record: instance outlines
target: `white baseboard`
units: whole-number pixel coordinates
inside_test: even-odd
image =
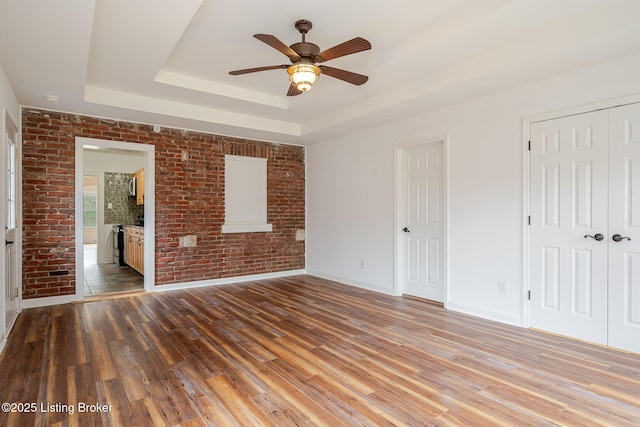
[[[372,285],[368,283],[356,281],[311,270],[299,269],[268,273],[224,278],[155,286],[152,292],[161,292],[210,286],[215,286],[285,277],[308,274],[308,275],[380,293],[395,296],[392,290]],[[523,319],[517,316],[489,311],[479,307],[449,301],[444,305],[447,309],[482,318],[520,327],[525,327]],[[25,309],[71,303],[78,300],[76,295],[65,295],[39,298],[25,299],[21,301],[21,309]]]
[[[522,318],[515,316],[489,311],[479,307],[448,301],[445,305],[446,309],[493,321],[520,327],[525,327]],[[393,296],[397,296],[392,290],[374,286],[370,284],[356,281],[322,273],[312,270],[307,270],[307,274],[313,276],[347,285],[365,289]]]
[[[362,282],[331,275],[326,274],[311,270],[307,270],[306,274],[316,277],[336,282],[350,286],[356,287],[373,291],[374,292],[382,293],[387,295],[396,296],[393,291],[393,289],[388,289],[370,284],[371,283]]]
[[[209,286],[214,286],[275,278],[286,277],[306,274],[306,270],[301,269],[297,270],[290,270],[278,272],[252,275],[240,276],[225,278],[181,283],[165,285],[156,285],[152,292],[161,292],[182,289],[195,288]],[[22,300],[22,309],[41,307],[70,303],[80,300],[74,295],[66,295],[64,296],[58,296],[26,299]]]
[[[217,286],[252,281],[262,280],[307,274],[305,269],[300,269],[298,270],[289,270],[277,272],[242,276],[237,276],[225,278],[180,283],[154,286],[153,292],[161,292],[193,288],[212,286]]]
[[[521,317],[486,310],[482,308],[475,306],[448,301],[445,305],[446,309],[489,320],[520,327],[525,327]]]
[[[55,296],[49,297],[35,298],[27,299],[23,299],[21,303],[21,308],[24,309],[42,307],[56,305],[65,304],[73,302],[77,300],[75,293],[74,295]]]

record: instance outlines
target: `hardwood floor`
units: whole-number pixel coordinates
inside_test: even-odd
[[[1,412],[1,426],[134,426],[266,426],[517,425],[640,425],[640,356],[458,314],[416,299],[391,297],[306,276],[249,283],[134,296],[104,301],[26,310],[20,316],[0,359],[0,402],[30,404],[31,413]],[[100,405],[105,412],[90,412],[81,405]]]

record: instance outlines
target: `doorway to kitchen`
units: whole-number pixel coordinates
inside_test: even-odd
[[[78,300],[115,293],[140,290],[151,291],[154,285],[154,190],[154,147],[150,145],[76,137],[76,296]]]
[[[140,212],[144,211],[131,199],[129,185],[132,180],[130,174],[96,171],[101,168],[96,163],[109,169],[109,164],[115,160],[119,164],[134,163],[143,161],[142,157],[136,154],[113,152],[106,150],[95,150],[84,148],[84,168],[94,170],[95,175],[83,175],[83,227],[84,293],[85,297],[101,295],[111,293],[140,290],[144,288],[143,275],[125,263],[124,252],[123,223],[139,225]],[[113,222],[120,223],[112,226],[112,234],[106,226]],[[98,248],[106,249],[98,256]],[[106,232],[98,233],[98,229]]]

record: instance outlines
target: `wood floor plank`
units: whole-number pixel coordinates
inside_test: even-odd
[[[197,412],[190,402],[189,397],[180,378],[176,376],[171,367],[158,352],[149,351],[137,355],[138,360],[144,374],[144,378],[149,382],[151,394],[157,407],[163,418],[168,425],[174,425],[198,417]]]
[[[120,378],[116,377],[101,381],[97,381],[95,385],[97,392],[98,402],[110,405],[109,411],[99,414],[104,425],[135,425],[132,421],[135,419],[134,408],[130,403],[122,382]]]
[[[122,342],[111,342],[111,351],[115,365],[123,384],[129,402],[133,402],[144,398],[150,396],[150,391],[151,387],[133,351],[126,345]]]
[[[120,330],[123,336],[123,339],[127,346],[132,351],[136,353],[148,351],[151,341],[147,339],[140,329],[139,323],[133,323],[132,317],[122,312],[118,313],[121,317],[122,321]]]
[[[313,377],[314,382],[324,389],[329,391],[341,401],[344,402],[357,413],[366,418],[366,420],[376,426],[395,425],[401,424],[398,419],[393,417],[393,415],[387,412],[373,401],[370,397],[375,392],[364,395],[356,392],[346,384],[342,384],[331,380],[321,375]]]
[[[261,411],[263,415],[273,420],[274,424],[279,427],[288,426],[298,426],[302,425],[308,421],[307,416],[291,404],[291,402],[283,398],[280,394],[272,392],[258,394],[252,399],[257,409]]]
[[[92,366],[88,363],[81,365],[73,365],[68,367],[67,372],[67,382],[68,386],[67,399],[64,403],[71,403],[75,404],[79,402],[90,404],[94,404],[98,403],[98,398],[95,379],[94,379]],[[75,410],[69,417],[69,425],[81,427],[88,426],[101,426],[102,424],[100,413],[92,412],[82,414]]]
[[[96,381],[101,381],[118,377],[119,375],[110,348],[109,344],[102,330],[97,330],[86,333],[89,350],[89,355],[94,374]]]
[[[203,378],[193,366],[186,361],[182,361],[173,365],[171,369],[182,384],[186,394],[190,400],[193,408],[198,414],[198,419],[207,425],[218,425],[225,426],[238,425],[237,422],[213,392],[207,383],[208,378]]]
[[[251,398],[252,396],[248,396],[240,391],[235,386],[225,375],[217,376],[206,381],[218,398],[241,426],[276,426],[275,420],[271,420],[261,412]]]
[[[150,322],[142,325],[141,328],[144,333],[153,344],[153,349],[159,352],[168,364],[173,364],[178,362],[184,360],[184,357],[173,341],[171,332],[163,329],[162,325],[158,325],[157,323]]]
[[[15,426],[240,426],[444,426],[531,425],[640,426],[640,356],[456,313],[417,298],[393,297],[304,275],[278,279],[160,293],[130,295],[116,299],[24,310],[19,316],[0,358],[0,402],[35,403],[39,409],[33,412],[0,412],[0,425]],[[75,405],[76,411],[42,411],[39,405],[56,403]],[[80,403],[109,405],[109,411],[77,411]]]
[[[69,313],[71,320],[68,325],[69,331],[65,334],[66,341],[65,345],[66,349],[66,359],[68,364],[75,365],[84,364],[88,361],[86,340],[83,340],[82,311],[72,310]]]
[[[132,421],[129,425],[163,427],[168,425],[164,420],[154,401],[151,397],[146,397],[143,399],[131,402],[132,411],[131,412],[135,414],[135,425]]]
[[[233,351],[233,349],[229,349],[230,355],[237,363],[238,369],[247,369],[254,375],[260,378],[268,392],[257,395],[254,399],[259,402],[276,401],[281,405],[277,412],[282,412],[286,414],[287,419],[291,418],[293,413],[299,412],[305,415],[303,417],[305,424],[309,417],[314,417],[322,414],[325,410],[321,406],[301,392],[295,385],[299,376],[295,376],[295,380],[291,382],[280,376],[272,369],[268,363],[264,363],[261,365],[256,365],[252,357],[239,351]],[[257,338],[257,342],[261,340],[257,335],[251,335]],[[301,375],[306,378],[305,374]],[[288,406],[283,403],[287,402]],[[246,329],[243,332],[247,333]]]

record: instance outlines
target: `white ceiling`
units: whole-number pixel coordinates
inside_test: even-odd
[[[299,0],[0,0],[0,63],[22,105],[265,140],[301,144],[317,142],[594,64],[640,52],[640,0],[324,0],[315,2]],[[287,97],[288,81],[285,69],[230,77],[229,70],[288,63],[286,56],[251,36],[256,33],[272,34],[288,45],[301,40],[293,22],[306,18],[314,23],[306,39],[325,49],[357,36],[370,40],[373,49],[331,61],[326,64],[370,76],[367,83],[358,87],[323,75],[310,91],[295,97]],[[43,99],[50,94],[61,99],[57,105]]]

